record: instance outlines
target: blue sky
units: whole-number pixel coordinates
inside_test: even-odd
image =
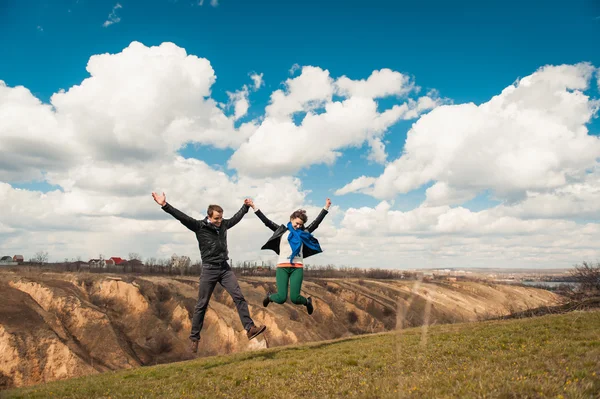
[[[313,66],[328,70],[334,80],[344,75],[353,80],[366,79],[375,71],[387,68],[411,77],[420,88],[418,97],[434,90],[446,104],[484,103],[521,78],[531,75],[543,66],[588,62],[595,67],[600,66],[600,54],[597,43],[600,32],[600,1],[453,1],[284,1],[196,0],[107,1],[101,0],[2,0],[0,4],[0,77],[9,87],[24,86],[43,102],[48,103],[52,94],[79,84],[90,76],[85,67],[91,57],[98,54],[118,54],[136,40],[149,47],[170,41],[193,55],[209,60],[217,78],[210,97],[219,102],[227,104],[229,93],[251,84],[250,74],[263,73],[264,87],[250,93],[250,109],[235,125],[263,118],[274,90],[285,89],[284,82],[299,75],[301,71],[289,72],[294,65]],[[343,209],[378,206],[382,198],[358,190],[338,196],[334,192],[362,175],[376,177],[384,173],[385,165],[367,160],[369,146],[365,144],[359,148],[342,148],[340,157],[331,165],[314,163],[293,174],[302,181],[302,189],[311,191],[306,198],[310,204],[320,206],[327,196]],[[190,144],[178,151],[186,158],[198,158],[235,179],[236,171],[226,166],[236,149]],[[398,159],[404,150],[407,133],[418,119],[396,121],[384,136],[388,163]],[[419,207],[426,198],[425,190],[434,185],[434,179],[404,193],[392,195],[392,210],[407,212]],[[491,195],[495,185],[479,190],[475,197],[458,204],[474,212],[494,207],[503,201]],[[5,182],[16,188],[46,192],[64,188],[47,182],[14,179]],[[398,98],[389,97],[377,100],[380,112],[399,102]],[[580,224],[599,219],[595,213],[569,217]],[[587,126],[592,136],[600,134],[600,122],[596,116]],[[591,84],[586,94],[592,98],[600,98],[597,84]],[[306,114],[300,113],[293,117],[297,122]],[[114,23],[104,26],[111,17]]]
[[[5,0],[0,11],[0,39],[3,51],[0,76],[9,86],[24,85],[45,102],[57,90],[79,83],[88,76],[85,67],[90,55],[119,52],[135,40],[149,46],[171,41],[193,54],[209,59],[217,75],[212,97],[226,103],[226,91],[233,91],[248,83],[248,73],[264,73],[266,89],[253,94],[249,116],[262,114],[270,93],[289,77],[289,70],[294,64],[320,66],[336,77],[344,75],[354,79],[366,78],[374,69],[387,68],[414,76],[423,91],[434,89],[455,103],[487,101],[517,79],[530,74],[543,65],[586,61],[600,65],[600,52],[595,51],[600,30],[600,2],[584,1],[519,2],[515,1],[426,1],[422,2],[384,1],[220,1],[217,7],[186,0],[118,1],[123,7],[115,11],[121,22],[106,27],[102,25],[117,2],[80,0],[57,1]],[[316,165],[302,172],[304,187],[312,191],[308,198],[316,202],[350,180],[358,172],[370,175],[379,174],[384,166],[367,162],[359,151],[351,149],[332,167]],[[401,152],[411,121],[396,124],[386,136],[389,157],[394,160]],[[191,147],[181,152],[188,157],[197,157],[209,163],[223,165],[233,151]],[[373,205],[378,201],[360,194],[350,194],[337,200],[348,206]],[[398,209],[416,205],[424,198],[424,188],[397,199]],[[45,190],[53,187],[46,184],[18,185]]]

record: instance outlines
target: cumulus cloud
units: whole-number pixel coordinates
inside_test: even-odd
[[[339,94],[346,96],[361,96],[374,99],[377,98],[387,97],[393,95],[397,96],[406,94],[415,89],[414,83],[411,82],[409,77],[398,72],[387,69],[383,69],[378,71],[373,71],[369,78],[360,80],[352,80],[344,76],[340,77],[336,83]]]
[[[237,129],[234,122],[247,111],[242,100],[236,106],[235,115],[229,118],[210,96],[216,76],[208,60],[187,54],[185,50],[171,43],[164,43],[159,46],[147,47],[140,43],[134,42],[120,53],[91,56],[87,66],[90,76],[77,85],[54,94],[48,104],[43,104],[24,87],[9,87],[0,80],[0,179],[7,182],[42,180],[45,173],[63,171],[76,164],[107,162],[129,164],[151,160],[158,162],[189,143],[213,146],[217,148],[236,148],[257,130],[253,122],[242,123]]]
[[[260,87],[264,85],[263,76],[264,75],[263,73],[257,74],[259,73],[254,73],[250,76],[253,82],[254,86],[253,85],[254,90],[258,90]]]
[[[29,90],[21,86],[10,88],[1,80],[0,83],[0,181],[18,181],[43,180],[43,171],[64,170],[73,164],[73,160],[77,154],[72,144],[73,132],[65,123],[64,118],[58,118],[50,105],[43,104],[31,94]]]
[[[20,252],[19,248],[47,247],[60,259],[71,251],[85,249],[90,257],[91,248],[113,248],[134,245],[136,240],[144,241],[144,251],[155,252],[154,240],[140,240],[140,234],[154,230],[155,218],[164,216],[149,197],[152,190],[165,190],[189,210],[198,210],[198,197],[229,205],[230,211],[240,206],[243,198],[234,194],[239,181],[207,166],[178,158],[177,150],[187,143],[199,143],[219,148],[236,147],[253,133],[254,125],[250,122],[234,128],[235,116],[227,117],[210,96],[215,74],[208,60],[189,55],[182,49],[170,43],[151,48],[135,42],[119,53],[92,56],[86,67],[91,76],[78,85],[52,95],[50,104],[43,104],[24,87],[10,87],[0,81],[0,166],[1,198],[10,203],[8,210],[0,216],[2,249]],[[7,182],[23,182],[44,180],[61,188],[47,193],[15,189]],[[272,184],[286,188],[287,193],[299,193],[292,178],[287,178]],[[255,194],[264,187],[259,181],[253,188],[243,188],[245,195]],[[160,232],[170,222],[168,218],[158,222]],[[205,190],[199,191],[190,190],[190,184]],[[186,177],[173,179],[174,174]]]
[[[3,251],[19,253],[28,248],[31,254],[40,249],[49,250],[54,260],[80,255],[86,257],[96,256],[99,251],[122,256],[132,251],[143,253],[147,256],[157,256],[158,243],[169,243],[169,247],[180,254],[186,254],[195,259],[199,258],[194,236],[177,221],[162,211],[149,194],[153,191],[165,192],[169,203],[191,216],[200,219],[205,216],[207,206],[212,203],[220,204],[225,210],[225,217],[233,215],[242,205],[244,198],[252,197],[273,220],[284,221],[294,209],[308,206],[314,216],[318,207],[307,205],[299,179],[289,177],[260,179],[244,178],[232,178],[199,160],[176,157],[168,162],[116,168],[111,164],[90,165],[75,168],[67,173],[50,177],[53,184],[64,185],[64,191],[57,190],[44,193],[13,188],[10,184],[0,182],[0,200],[9,207],[0,216],[0,234],[11,234],[0,246]],[[261,241],[267,239],[270,233],[251,211],[230,237],[236,255],[244,251],[245,260],[269,255],[260,252]]]
[[[307,66],[302,68],[302,73],[297,78],[289,79],[285,82],[286,90],[278,90],[272,93],[270,105],[266,109],[267,116],[278,118],[284,118],[299,111],[308,111],[323,106],[326,102],[330,101],[334,93],[333,81],[328,71],[317,67]]]
[[[107,27],[113,24],[119,23],[122,19],[117,15],[116,11],[122,8],[122,5],[118,2],[113,8],[111,12],[108,16],[107,20],[103,23],[103,27]]]
[[[134,42],[120,53],[96,55],[90,58],[87,69],[91,76],[78,85],[52,96],[51,101],[58,115],[63,115],[69,124],[78,128],[78,139],[86,148],[86,152],[103,159],[143,158],[155,157],[173,152],[185,144],[191,142],[223,148],[234,148],[244,141],[252,129],[251,123],[235,129],[233,119],[226,116],[210,96],[216,77],[208,60],[187,54],[185,50],[171,43],[164,43],[159,46],[147,47],[140,43]]]
[[[404,95],[414,90],[414,85],[403,75],[390,70],[375,71],[367,80],[353,81],[346,77],[335,79],[330,76],[329,71],[314,66],[304,66],[300,75],[285,82],[285,88],[272,93],[270,103],[266,108],[265,117],[253,135],[233,154],[228,164],[230,168],[235,168],[239,173],[257,176],[274,176],[292,174],[310,165],[322,163],[332,165],[340,155],[342,150],[349,147],[358,147],[367,142],[371,149],[369,159],[379,162],[385,162],[385,147],[381,138],[389,127],[401,119],[411,119],[441,104],[441,99],[425,96],[416,100],[411,99],[380,112],[375,97],[397,96]],[[299,113],[306,113],[298,125],[293,118]],[[269,157],[255,157],[260,153],[268,153]],[[333,100],[335,94],[343,99]]]
[[[350,183],[335,192],[336,195],[343,195],[354,192],[358,192],[364,189],[373,185],[376,180],[377,179],[373,177],[362,176],[355,179]]]
[[[352,256],[371,258],[370,262],[378,262],[389,267],[413,268],[430,267],[489,267],[493,266],[510,267],[568,267],[581,260],[594,259],[600,254],[594,243],[600,236],[600,225],[595,223],[579,224],[573,221],[557,219],[524,219],[511,215],[502,207],[476,212],[460,207],[441,206],[437,207],[421,206],[406,212],[392,210],[389,202],[383,201],[375,207],[350,208],[346,212],[335,237],[327,240],[329,247],[338,251],[338,262],[352,263]],[[350,240],[356,243],[355,252],[344,243]]]
[[[249,93],[248,89],[245,84],[242,89],[232,93],[231,92],[227,92],[229,99],[229,105],[234,107],[234,119],[237,120],[247,114],[250,105],[248,97]]]
[[[596,165],[594,169],[588,172],[581,181],[576,181],[554,190],[538,191],[528,191],[524,200],[516,204],[507,205],[503,205],[499,207],[506,214],[527,219],[540,218],[558,218],[586,220],[598,220],[600,217],[600,201],[596,200],[600,197],[600,165]]]
[[[594,70],[591,65],[583,63],[578,65],[548,66],[510,86],[489,101],[478,106],[474,104],[446,105],[438,107],[420,118],[409,131],[402,156],[388,165],[382,175],[374,179],[361,178],[340,189],[337,193],[361,192],[381,199],[392,198],[398,194],[411,191],[431,182],[435,183],[427,192],[428,204],[459,204],[486,190],[491,190],[496,198],[508,201],[522,200],[531,191],[555,190],[584,178],[586,170],[595,166],[600,155],[600,141],[597,136],[589,135],[586,125],[598,109],[598,102],[584,94]]]
[[[210,95],[217,77],[208,60],[191,55],[171,43],[150,48],[135,42],[119,53],[92,56],[86,66],[90,76],[79,84],[52,96],[49,104],[42,103],[25,87],[9,87],[0,81],[0,199],[6,210],[0,213],[0,253],[32,255],[39,250],[47,250],[55,261],[69,257],[124,256],[131,251],[151,256],[187,255],[199,259],[194,235],[160,209],[150,196],[151,191],[165,192],[170,203],[193,217],[202,218],[210,202],[224,206],[226,217],[233,214],[248,196],[274,221],[284,224],[293,210],[302,207],[314,218],[323,204],[307,202],[307,189],[293,174],[301,168],[322,162],[332,164],[346,147],[365,146],[369,160],[387,165],[383,176],[360,176],[335,194],[365,192],[383,199],[427,185],[426,201],[415,209],[398,212],[388,200],[375,206],[343,209],[335,204],[316,234],[325,251],[310,262],[369,267],[567,266],[584,259],[597,259],[600,224],[589,222],[600,217],[600,179],[597,138],[588,134],[586,127],[599,104],[585,95],[595,69],[589,65],[546,67],[512,85],[483,105],[450,105],[434,91],[420,96],[415,82],[406,75],[384,69],[361,79],[335,78],[319,67],[304,67],[298,76],[288,79],[281,90],[274,91],[265,113],[255,120],[238,124],[248,111],[250,94],[263,85],[262,74],[250,74],[251,83],[230,94],[231,116]],[[274,254],[258,250],[271,233],[251,212],[228,236],[233,260],[274,259]],[[231,176],[201,160],[181,158],[177,151],[188,142],[236,150],[229,163],[239,171]],[[399,120],[420,118],[410,130],[403,156],[388,165],[384,132]],[[503,202],[499,206],[477,212],[458,206],[484,190]],[[14,183],[41,179],[61,189],[44,193],[16,188]],[[394,97],[394,105],[380,110],[379,98]]]
[[[368,139],[368,143],[371,149],[371,150],[367,158],[369,160],[377,163],[384,164],[387,159],[387,155],[385,149],[385,144],[381,140],[381,138],[376,137]]]
[[[250,105],[249,97],[250,91],[249,87],[247,85],[243,85],[241,89],[235,92],[227,92],[229,99],[228,106],[234,108],[234,120],[238,121],[237,120],[246,115],[249,109]],[[249,75],[253,82],[252,90],[256,91],[260,88],[263,83],[263,74],[252,73],[254,74]]]

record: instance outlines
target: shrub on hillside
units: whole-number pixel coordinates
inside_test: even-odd
[[[156,335],[150,344],[150,348],[155,355],[163,354],[169,352],[173,349],[173,345],[170,337],[165,333],[161,332]]]
[[[357,323],[359,318],[358,317],[357,313],[353,311],[348,311],[347,315],[348,321],[351,324],[355,324]]]
[[[171,325],[173,329],[173,331],[178,332],[179,332],[182,330],[183,326],[183,324],[181,320],[179,319],[174,319],[171,321]]]
[[[290,312],[290,320],[295,321],[299,321],[300,319],[299,313],[294,309],[293,308]]]
[[[161,302],[165,302],[169,300],[172,296],[171,292],[169,288],[163,285],[157,285],[156,290],[157,299]]]
[[[583,262],[582,265],[576,265],[574,271],[571,272],[576,281],[580,283],[580,290],[588,293],[595,294],[600,293],[600,262],[596,263],[596,265],[587,262]]]

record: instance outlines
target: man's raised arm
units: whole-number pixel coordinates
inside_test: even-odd
[[[164,192],[161,195],[154,192],[153,191],[152,196],[157,203],[159,204],[164,211],[170,214],[182,223],[184,226],[193,231],[197,231],[199,229],[200,223],[199,221],[185,214],[166,202],[166,196]]]
[[[245,203],[244,203],[238,212],[237,212],[229,219],[224,219],[223,222],[225,228],[228,229],[232,228],[234,226],[239,223],[248,211],[249,210],[249,206]]]

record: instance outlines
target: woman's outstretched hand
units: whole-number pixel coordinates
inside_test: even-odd
[[[245,204],[249,206],[255,210],[256,210],[255,206],[252,199],[248,198],[247,197],[244,201],[244,205]]]

